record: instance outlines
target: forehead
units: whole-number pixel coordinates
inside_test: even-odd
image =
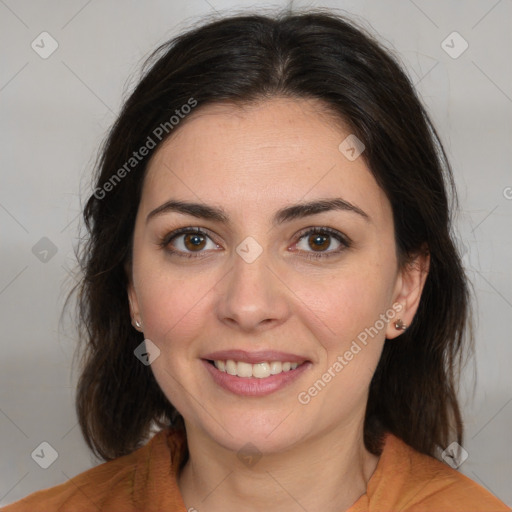
[[[192,113],[177,130],[157,151],[148,165],[143,192],[143,207],[153,208],[171,198],[200,200],[210,204],[222,205],[225,209],[243,207],[279,207],[284,204],[324,197],[341,197],[356,204],[363,205],[377,216],[390,214],[390,204],[361,157],[350,161],[338,147],[350,134],[350,130],[340,119],[337,123],[332,114],[327,113],[324,106],[317,100],[275,98],[250,105],[216,104],[203,107]]]

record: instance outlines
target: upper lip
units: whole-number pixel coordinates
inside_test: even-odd
[[[231,360],[244,362],[252,364],[275,361],[297,363],[301,363],[308,360],[306,357],[294,354],[270,350],[250,352],[242,350],[224,350],[222,351],[213,352],[203,356],[203,359],[215,361],[216,360],[226,361]]]

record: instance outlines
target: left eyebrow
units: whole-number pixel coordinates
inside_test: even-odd
[[[371,222],[370,216],[360,208],[345,200],[340,198],[331,198],[312,201],[285,207],[277,211],[274,215],[272,221],[273,225],[277,225],[297,219],[329,211],[345,211],[354,213],[364,218],[366,222]],[[149,213],[146,219],[146,223],[155,216],[170,212],[176,212],[202,219],[212,220],[225,224],[229,224],[229,218],[224,209],[204,204],[184,201],[169,200]]]
[[[293,220],[329,211],[346,211],[355,213],[364,218],[366,222],[371,222],[371,219],[369,215],[357,206],[341,198],[333,198],[331,199],[326,199],[289,206],[277,211],[275,215],[274,214],[273,224],[276,225]]]

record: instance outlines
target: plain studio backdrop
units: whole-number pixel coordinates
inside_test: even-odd
[[[1,322],[0,403],[0,505],[6,505],[34,491],[59,484],[97,464],[83,441],[73,408],[77,372],[70,372],[76,341],[69,318],[64,329],[58,325],[64,299],[73,282],[74,252],[81,204],[92,190],[90,177],[98,146],[118,113],[124,97],[136,81],[142,61],[153,49],[203,16],[252,9],[282,7],[288,4],[221,0],[125,1],[74,0],[69,2],[0,0],[1,67],[0,72],[0,115],[2,135],[0,175],[0,312]],[[442,0],[344,1],[293,3],[293,8],[316,7],[336,8],[377,32],[381,41],[399,55],[430,113],[452,161],[462,207],[457,220],[459,242],[478,303],[476,309],[476,359],[464,373],[462,400],[466,429],[465,449],[469,455],[459,469],[512,506],[512,339],[512,171],[512,60],[508,54],[512,46],[512,4],[507,0],[451,1]],[[37,460],[42,449],[47,460]],[[476,393],[472,393],[476,369]]]

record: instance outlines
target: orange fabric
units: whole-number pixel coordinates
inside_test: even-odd
[[[148,443],[131,454],[100,465],[82,473],[60,485],[36,492],[2,509],[7,512],[187,512],[180,493],[175,476],[186,447],[184,435],[175,431],[165,430],[153,436]],[[482,487],[455,470],[431,457],[419,453],[391,434],[387,434],[383,451],[375,471],[368,484],[366,494],[360,497],[347,512],[389,512],[393,511],[414,512],[503,512],[512,510]]]

